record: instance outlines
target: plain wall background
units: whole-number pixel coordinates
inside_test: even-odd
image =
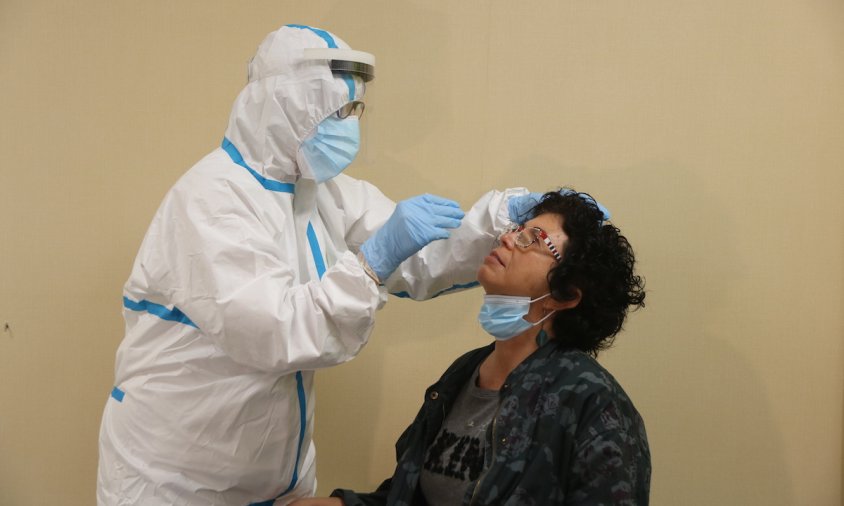
[[[377,79],[368,90],[363,149],[349,174],[372,181],[396,201],[423,192],[439,193],[469,206],[487,189],[521,185],[539,191],[567,184],[592,193],[613,211],[613,220],[633,242],[648,289],[647,309],[632,315],[615,348],[600,358],[626,388],[646,420],[653,457],[652,505],[841,505],[844,393],[844,3],[836,0],[592,1],[414,1],[326,2],[167,0],[93,2],[0,0],[0,477],[0,505],[94,505],[98,426],[112,384],[114,353],[122,337],[121,290],[147,226],[165,191],[185,170],[221,142],[232,101],[245,81],[246,63],[266,33],[285,23],[304,23],[334,31],[353,46],[377,55]],[[371,342],[354,362],[318,374],[317,433],[320,492],[339,486],[369,489],[391,474],[394,441],[418,410],[424,390],[460,352],[489,342],[475,322],[482,292],[474,290],[422,303],[392,299],[380,314]]]

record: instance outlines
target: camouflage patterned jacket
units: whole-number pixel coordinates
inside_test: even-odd
[[[551,339],[512,371],[501,390],[497,414],[487,430],[485,451],[486,469],[467,490],[463,505],[648,505],[651,468],[650,455],[643,421],[630,400],[612,376],[590,356],[579,351],[563,350]],[[426,504],[418,483],[423,460],[461,387],[492,349],[491,345],[467,353],[452,364],[439,381],[427,389],[423,405],[416,418],[396,443],[397,463],[393,477],[383,482],[375,492],[364,494],[338,488],[331,495],[343,499],[346,506],[381,505],[409,506]]]

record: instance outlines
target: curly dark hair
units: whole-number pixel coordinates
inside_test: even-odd
[[[562,346],[581,350],[595,356],[612,345],[616,335],[621,331],[629,309],[644,308],[644,280],[634,273],[635,258],[631,245],[617,227],[603,221],[603,215],[592,196],[565,188],[544,194],[540,203],[532,209],[531,216],[549,213],[563,216],[563,229],[568,236],[568,241],[564,246],[563,259],[549,271],[548,278],[552,297],[558,300],[569,300],[576,297],[576,289],[581,290],[581,300],[576,307],[558,312],[553,318],[552,326],[556,341]]]

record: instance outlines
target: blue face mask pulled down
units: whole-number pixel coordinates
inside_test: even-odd
[[[332,114],[317,126],[315,134],[310,138],[304,141],[300,149],[307,167],[302,170],[304,177],[308,177],[307,170],[311,172],[310,176],[318,183],[326,181],[338,175],[351,163],[358,153],[360,145],[360,137],[359,120],[355,115],[342,119]]]
[[[531,323],[524,319],[529,311],[531,303],[548,297],[550,293],[532,300],[528,297],[497,295],[485,295],[478,319],[485,331],[501,341],[508,340],[543,322],[554,313],[554,310],[537,322]]]

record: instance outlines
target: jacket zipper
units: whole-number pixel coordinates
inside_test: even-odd
[[[469,506],[475,505],[476,496],[483,479],[491,468],[495,457],[497,438],[496,433],[497,419],[501,405],[500,399],[494,415],[492,423],[492,452],[490,458],[490,466],[481,475],[478,479],[475,486],[470,499]]]

